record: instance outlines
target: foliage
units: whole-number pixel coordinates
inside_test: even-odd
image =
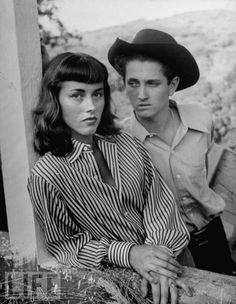
[[[61,303],[68,304],[151,304],[152,301],[150,293],[147,298],[142,298],[140,285],[141,279],[138,274],[127,268],[107,267],[101,270],[73,268],[60,265],[56,267],[51,267],[40,269],[38,273],[45,275],[34,285],[32,280],[22,280],[26,272],[22,272],[21,281],[17,275],[12,274],[12,281],[7,281],[7,286],[12,283],[14,284],[14,290],[10,288],[11,292],[11,299],[9,299],[9,291],[2,295],[2,303],[10,304],[16,303],[57,304]],[[235,303],[235,282],[234,277],[217,274],[199,270],[193,268],[183,267],[183,271],[182,275],[179,279],[183,284],[187,284],[192,290],[193,297],[189,298],[182,289],[178,289],[178,295],[179,303],[209,303],[222,304]],[[47,275],[54,276],[52,280],[47,281]],[[219,299],[219,291],[221,296]]]
[[[0,269],[3,270],[3,268],[10,268],[14,265],[12,263],[15,252],[9,241],[8,235],[9,234],[1,231],[0,232]],[[3,264],[4,262],[4,266]]]
[[[39,27],[42,41],[46,45],[50,45],[52,48],[56,46],[63,45],[65,46],[71,39],[76,39],[81,42],[82,41],[82,37],[79,33],[75,31],[73,32],[69,32],[61,20],[58,15],[58,9],[57,0],[37,0],[38,11],[39,21]],[[50,29],[46,28],[43,21],[46,19],[50,25],[52,25],[54,32]]]
[[[212,112],[214,120],[215,134],[215,141],[218,143],[227,143],[231,148],[236,149],[236,89],[235,85],[236,73],[236,64],[227,76],[223,79],[221,84],[216,87],[210,86],[209,92],[206,97],[205,102],[208,105]]]
[[[125,268],[120,268],[106,267],[101,270],[89,269],[82,269],[67,267],[63,265],[41,269],[33,272],[41,279],[33,285],[33,281],[31,277],[26,279],[26,275],[30,276],[32,272],[28,272],[24,269],[18,272],[13,268],[6,270],[12,274],[7,276],[5,281],[0,282],[4,288],[0,292],[0,301],[7,304],[14,303],[18,303],[55,304],[59,303],[72,304],[76,303],[87,304],[139,304],[146,304],[151,303],[150,299],[142,299],[140,292],[140,277],[136,274]]]
[[[0,232],[0,303],[10,304],[17,303],[56,304],[62,303],[69,304],[79,303],[84,304],[127,304],[131,303],[136,304],[149,304],[150,300],[139,300],[141,299],[138,287],[139,281],[139,276],[135,273],[131,274],[129,270],[121,267],[118,272],[114,267],[105,266],[101,270],[89,269],[81,269],[68,267],[59,264],[56,266],[44,268],[38,268],[36,260],[33,261],[26,258],[20,260],[17,252],[10,243],[7,233]],[[37,275],[40,280],[33,282],[32,274]]]

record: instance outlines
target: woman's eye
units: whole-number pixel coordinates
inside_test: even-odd
[[[71,98],[78,100],[82,100],[84,96],[82,95],[84,94],[79,94],[77,93],[72,95],[71,94]]]
[[[104,93],[102,92],[97,92],[93,94],[93,95],[95,99],[99,99],[104,97]]]

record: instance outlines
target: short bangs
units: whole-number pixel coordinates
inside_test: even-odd
[[[76,54],[72,54],[65,59],[61,64],[58,75],[58,80],[62,82],[65,81],[74,81],[91,84],[107,81],[108,75],[107,71],[104,65],[94,58],[86,54],[80,53]]]

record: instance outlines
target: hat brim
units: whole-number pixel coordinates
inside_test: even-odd
[[[194,85],[198,80],[200,75],[198,66],[194,58],[188,50],[183,46],[179,44],[143,44],[129,43],[117,38],[116,40],[109,50],[108,55],[108,59],[111,65],[119,72],[115,63],[115,57],[122,55],[128,56],[132,54],[142,54],[161,62],[164,63],[172,69],[177,76],[179,76],[180,80],[177,90],[182,90],[186,88]]]

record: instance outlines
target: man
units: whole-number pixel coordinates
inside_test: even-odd
[[[191,234],[191,239],[188,247],[198,268],[233,275],[235,274],[235,263],[231,258],[227,240],[220,217],[225,205],[224,200],[207,185],[207,165],[206,161],[207,153],[212,144],[212,122],[211,115],[198,104],[178,104],[169,98],[177,91],[185,89],[195,84],[199,78],[199,71],[196,61],[188,50],[183,46],[177,43],[175,39],[167,33],[153,29],[144,29],[138,32],[131,43],[117,39],[111,47],[108,54],[109,63],[123,76],[127,95],[133,108],[132,117],[126,121],[125,128],[143,142],[152,157],[155,165],[173,192],[180,211]]]

